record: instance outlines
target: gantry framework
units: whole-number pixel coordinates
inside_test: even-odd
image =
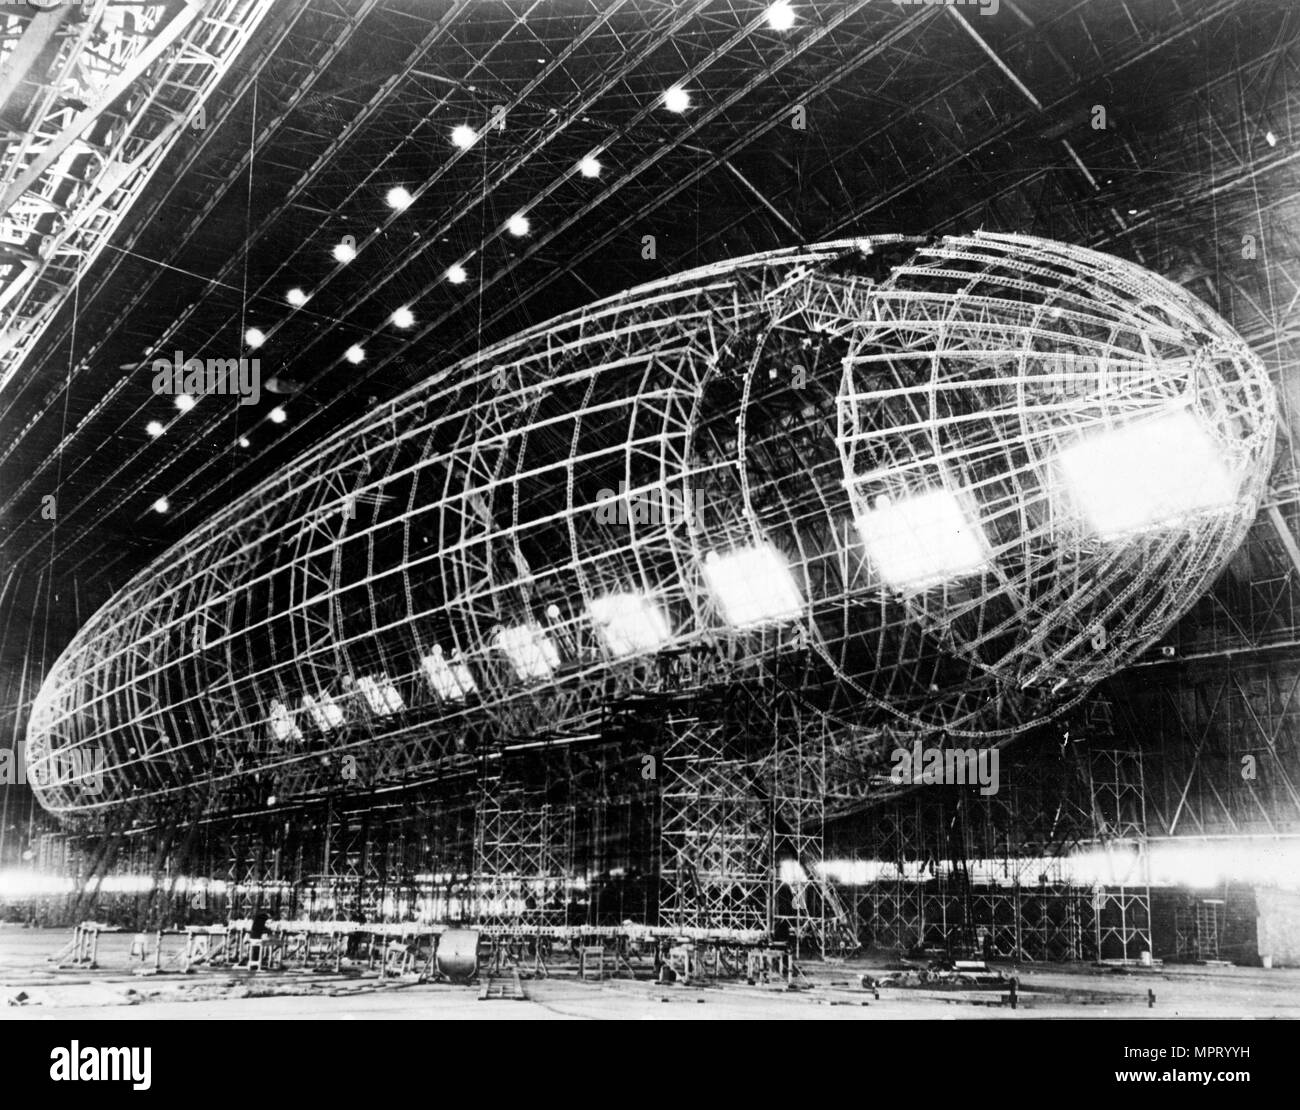
[[[178,543],[88,621],[47,679],[32,715],[28,759],[41,801],[58,814],[101,813],[126,804],[158,815],[184,796],[259,807],[345,790],[380,760],[397,780],[432,779],[498,745],[590,741],[611,698],[671,686],[687,692],[774,680],[799,699],[804,715],[870,744],[884,723],[995,743],[1047,719],[1161,636],[1221,568],[1254,517],[1271,462],[1276,408],[1264,369],[1227,327],[1180,288],[1114,258],[1029,238],[978,234],[922,244],[891,235],[756,255],[652,284],[541,325],[444,370],[325,441]],[[1134,499],[1132,468],[1147,472]]]
[[[205,102],[271,9],[271,0],[188,0],[174,4],[117,5],[105,0],[35,6],[5,5],[0,14],[0,102],[6,114],[0,157],[0,392],[4,391],[78,282],[94,264],[172,148],[187,130],[206,128]]]

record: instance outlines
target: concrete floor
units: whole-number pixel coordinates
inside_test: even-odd
[[[797,991],[730,981],[711,986],[662,986],[643,980],[578,981],[571,972],[560,971],[548,979],[523,981],[527,1001],[479,1000],[478,988],[440,984],[382,984],[372,977],[293,972],[257,974],[217,969],[186,976],[173,972],[138,977],[127,970],[128,935],[104,937],[99,970],[57,970],[45,958],[67,943],[70,932],[0,926],[0,1001],[0,1019],[217,1019],[306,1018],[343,1020],[428,1018],[433,1019],[813,1019],[856,1020],[930,1018],[1031,1020],[1038,1018],[1300,1017],[1300,970],[1181,966],[1123,971],[1067,965],[1002,966],[1021,977],[1021,1004],[1016,1010],[1000,1004],[1001,992],[883,989],[878,1000],[857,984],[860,972],[887,965],[888,957],[860,957],[838,965],[804,964],[812,987]],[[1147,1006],[1147,990],[1156,992],[1155,1006]],[[28,996],[21,1005],[10,1002],[21,992]]]

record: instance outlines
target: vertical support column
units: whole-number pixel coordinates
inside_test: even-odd
[[[1146,840],[1145,789],[1141,752],[1107,747],[1092,747],[1089,761],[1093,809],[1097,837],[1106,857],[1109,873],[1095,891],[1092,902],[1096,959],[1138,960],[1143,951],[1152,951],[1148,845]]]
[[[478,893],[478,923],[502,935],[532,932],[566,923],[568,887],[572,866],[569,806],[552,801],[545,786],[525,782],[523,766],[497,758],[484,768],[475,826],[475,883]]]
[[[666,738],[661,766],[660,924],[685,931],[720,929],[769,934],[771,925],[770,807],[753,793],[752,770],[743,759],[729,757],[726,725],[715,716],[705,720],[691,713],[673,711],[665,721]]]

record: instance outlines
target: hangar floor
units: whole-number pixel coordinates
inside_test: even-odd
[[[125,971],[129,936],[113,938],[122,951],[104,950],[100,970],[54,969],[47,959],[68,941],[68,931],[0,928],[0,1019],[265,1019],[288,1018],[338,1019],[762,1019],[901,1020],[922,1018],[1025,1019],[1060,1017],[1111,1019],[1184,1018],[1300,1018],[1300,969],[1264,969],[1223,966],[1168,966],[1150,969],[1056,965],[990,966],[1020,978],[1018,1005],[1012,1009],[1003,990],[966,990],[884,987],[876,994],[860,985],[860,977],[892,965],[888,954],[868,955],[837,964],[805,963],[807,984],[799,989],[729,981],[705,985],[665,985],[627,978],[582,981],[567,973],[521,982],[524,999],[480,999],[480,986],[381,982],[373,975],[229,970],[141,975]]]

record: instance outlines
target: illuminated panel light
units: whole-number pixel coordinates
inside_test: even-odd
[[[361,346],[354,344],[345,351],[344,357],[350,363],[355,365],[361,363],[365,357],[365,351]]]
[[[245,340],[249,347],[255,349],[260,347],[266,342],[266,335],[260,328],[252,327],[247,330],[245,334]]]
[[[525,625],[499,628],[493,642],[508,658],[518,677],[525,680],[550,678],[561,662],[555,644],[538,627]]]
[[[169,503],[167,497],[160,497],[152,504],[151,508],[156,512],[161,514],[166,513],[169,509]]]
[[[455,146],[463,150],[472,147],[478,138],[475,130],[464,123],[454,128],[451,134],[452,141]]]
[[[160,422],[155,420],[149,422],[146,426],[146,431],[150,437],[156,438],[162,435],[165,429]]]
[[[449,662],[440,645],[435,645],[431,653],[422,658],[421,663],[431,685],[438,696],[446,700],[463,701],[469,694],[477,691],[477,687],[466,665],[458,653],[454,653]]]
[[[399,692],[390,680],[385,677],[378,680],[368,676],[358,679],[357,684],[370,707],[377,715],[386,716],[405,708],[405,704]]]
[[[871,564],[886,584],[899,589],[914,589],[974,573],[989,565],[988,553],[981,530],[967,519],[953,493],[943,488],[893,501],[886,497],[877,498],[875,508],[858,516],[856,523]]]
[[[405,329],[410,327],[414,324],[415,320],[412,310],[407,306],[402,306],[395,310],[390,317],[392,324],[397,327]]]
[[[183,412],[189,412],[195,405],[195,399],[190,395],[186,393],[179,393],[175,399],[175,404],[178,409]]]
[[[293,740],[297,741],[302,739],[302,732],[294,722],[285,705],[277,699],[272,699],[270,706],[270,724],[272,732],[276,739],[282,741]]]
[[[459,264],[454,264],[447,270],[446,274],[447,280],[453,284],[462,284],[467,280],[468,274],[464,267]]]
[[[521,213],[517,213],[509,218],[506,225],[507,229],[513,236],[518,237],[526,236],[529,232],[531,224],[527,216]]]
[[[594,155],[588,155],[581,159],[578,166],[580,173],[585,177],[591,179],[597,178],[600,174],[602,169],[602,164]]]
[[[251,446],[250,440],[245,436],[240,436],[237,442],[239,447],[246,449]]]
[[[340,242],[333,247],[332,254],[336,261],[346,264],[354,260],[357,254],[355,246],[348,242]]]
[[[408,207],[413,201],[413,196],[405,187],[396,186],[388,190],[386,197],[386,203],[393,209],[400,211]]]
[[[318,728],[323,731],[329,731],[341,725],[344,719],[343,711],[329,694],[323,692],[318,701],[309,694],[304,696],[302,700],[303,708],[307,710]]]
[[[1215,444],[1198,420],[1185,409],[1152,419],[1141,420],[1110,430],[1089,435],[1060,452],[1063,474],[1076,503],[1097,533],[1107,539],[1175,523],[1189,516],[1232,504],[1237,491],[1233,477],[1222,461]]]
[[[768,26],[774,31],[786,31],[792,28],[796,19],[795,13],[791,5],[785,0],[778,0],[767,9],[766,16]]]
[[[277,406],[268,413],[269,419],[276,424],[283,424],[287,418],[287,413],[282,407]]]
[[[671,638],[670,630],[662,614],[649,598],[635,593],[618,593],[595,599],[588,606],[589,615],[611,653],[618,658],[656,651]]]
[[[739,548],[721,556],[711,551],[705,558],[703,572],[707,585],[721,607],[725,618],[731,625],[742,628],[761,624],[796,619],[804,610],[801,595],[784,558],[769,544]]]
[[[294,307],[301,307],[305,305],[310,297],[299,287],[294,287],[287,292],[286,297],[289,304]]]
[[[679,114],[684,112],[689,108],[691,103],[689,93],[680,86],[672,86],[663,95],[663,105],[668,111]]]

